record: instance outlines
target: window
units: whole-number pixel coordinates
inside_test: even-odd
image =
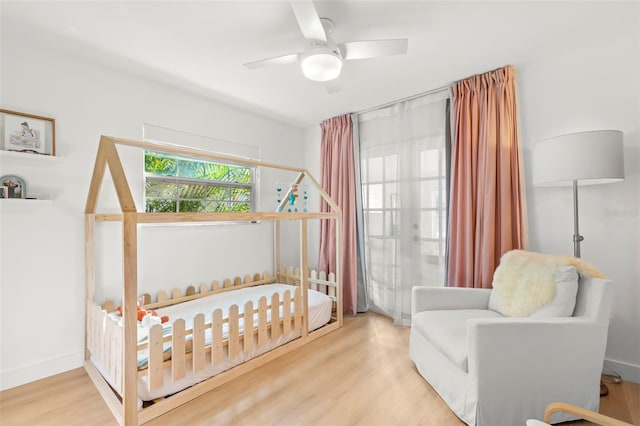
[[[255,169],[251,167],[183,158],[167,154],[145,151],[145,206],[146,212],[247,212],[255,210]]]

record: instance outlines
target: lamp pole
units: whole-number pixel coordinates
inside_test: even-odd
[[[580,259],[580,242],[584,240],[584,237],[579,234],[578,204],[578,182],[574,178],[573,183],[573,193],[574,215],[574,233],[573,237],[574,247],[574,256]]]

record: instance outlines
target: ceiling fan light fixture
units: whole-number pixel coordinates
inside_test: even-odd
[[[301,62],[301,66],[304,76],[311,80],[320,82],[333,80],[339,76],[342,68],[342,60],[340,56],[329,50],[325,51],[317,51],[305,56]]]

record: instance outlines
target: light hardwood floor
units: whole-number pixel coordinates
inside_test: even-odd
[[[418,374],[408,357],[409,328],[394,327],[389,318],[369,313],[346,318],[344,327],[196,399],[152,421],[148,425],[412,425],[457,426],[463,424],[448,408],[435,392]],[[115,421],[83,369],[77,369],[0,393],[0,422],[2,426],[27,425],[116,425]],[[625,382],[619,385],[609,385],[610,395],[601,399],[602,413],[640,426],[640,384]],[[572,426],[589,424],[584,422],[570,422]]]

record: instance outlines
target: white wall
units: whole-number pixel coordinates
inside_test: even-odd
[[[84,307],[83,211],[100,134],[141,139],[143,122],[260,147],[262,160],[297,166],[303,165],[303,131],[272,120],[245,112],[160,84],[62,54],[45,43],[31,43],[16,35],[3,33],[1,41],[1,108],[55,117],[57,130],[57,153],[61,158],[54,162],[13,160],[3,156],[0,161],[0,175],[14,174],[25,178],[29,192],[49,194],[53,199],[50,203],[20,204],[0,202],[0,375],[1,388],[5,389],[83,365]],[[172,288],[272,269],[272,226],[267,224],[218,227],[141,227],[139,238],[141,259],[139,292],[157,288]],[[100,264],[98,277],[104,287],[98,293],[118,292],[120,273],[120,229],[115,224],[107,224],[100,233],[106,248],[99,257],[110,261],[110,265]],[[121,154],[137,203],[142,199],[142,158],[140,152],[124,149]],[[117,211],[108,178],[103,186],[105,198],[100,205]],[[275,193],[270,182],[263,186],[267,203],[275,203]],[[214,231],[213,240],[202,236],[209,231]]]
[[[573,217],[572,192],[570,188],[548,188],[532,186],[531,154],[534,143],[546,138],[578,131],[605,129],[616,129],[624,132],[625,167],[626,180],[620,183],[579,187],[580,232],[585,238],[581,245],[581,257],[593,263],[612,281],[615,288],[615,299],[609,334],[605,366],[624,375],[629,379],[640,383],[640,177],[640,35],[637,21],[630,27],[626,37],[603,39],[601,43],[567,53],[563,56],[543,58],[530,63],[516,64],[520,113],[521,135],[524,151],[531,249],[548,253],[573,254]]]

